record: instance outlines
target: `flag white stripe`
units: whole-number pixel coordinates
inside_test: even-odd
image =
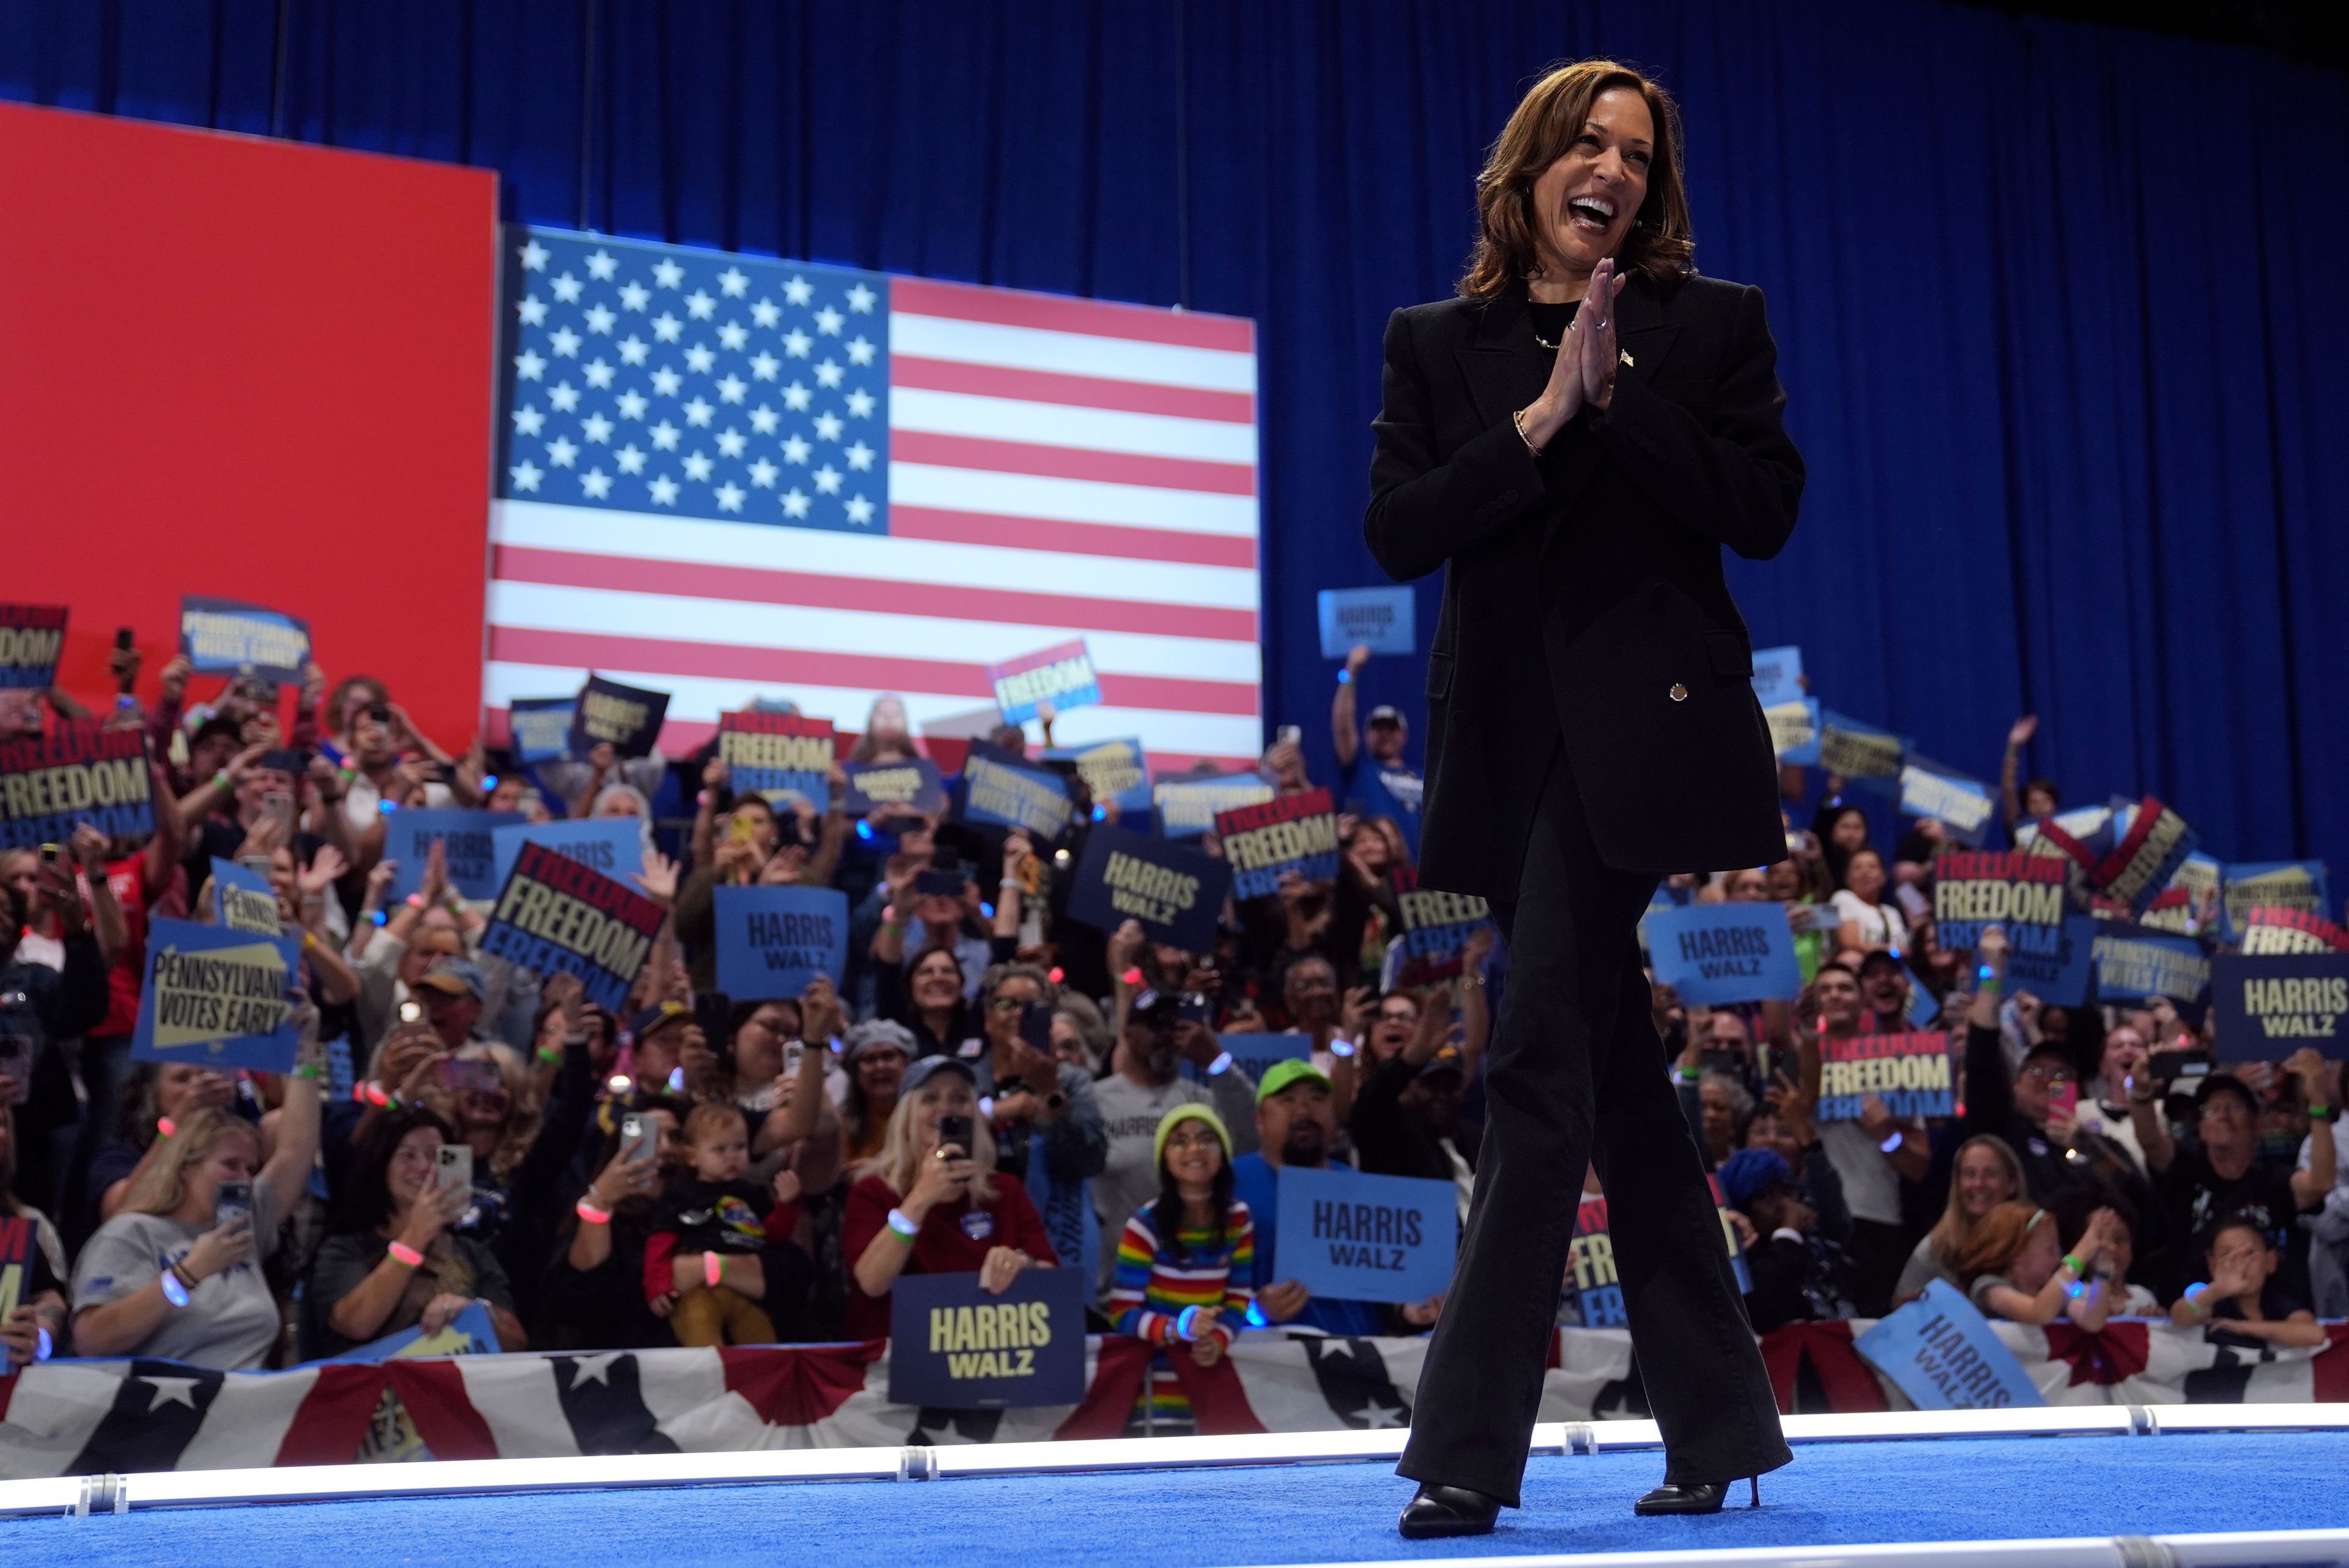
[[[1077,597],[1256,610],[1258,589],[1257,574],[1250,569],[1078,556],[957,543],[859,535],[836,531],[722,523],[510,500],[492,504],[492,537],[499,545],[639,559],[689,562],[716,566],[761,568],[888,581],[1063,594]]]
[[[1253,425],[994,397],[893,385],[888,417],[889,428],[1080,450],[1254,465],[1257,459],[1257,432]]]
[[[1255,497],[894,461],[889,463],[888,497],[890,504],[1000,515],[1158,529],[1171,532],[1254,538],[1258,533],[1259,504]]]
[[[1221,680],[1254,686],[1261,680],[1259,646],[1257,642],[1110,632],[1091,629],[669,596],[502,580],[490,584],[488,618],[492,626],[828,653],[843,652],[966,663],[999,663],[1062,641],[1083,638],[1098,672]]]
[[[223,1382],[196,1433],[175,1460],[174,1469],[272,1467],[304,1400],[315,1388],[319,1373],[312,1368],[292,1368],[268,1380],[232,1378]]]
[[[1152,750],[1238,758],[1254,757],[1261,749],[1261,721],[1254,716],[1102,706],[1075,710],[1055,723],[1055,737],[1078,742],[1139,735]],[[787,684],[603,669],[596,672],[615,680],[670,693],[669,718],[714,723],[723,712],[740,711],[761,696],[792,700],[809,715],[832,718],[841,729],[860,730],[876,692],[871,689]],[[492,708],[505,708],[513,699],[571,695],[579,690],[588,673],[585,669],[492,660],[485,665],[484,702]],[[903,692],[911,723],[917,732],[926,724],[971,713],[985,703],[968,694]]]
[[[1253,353],[1147,342],[1132,339],[927,316],[893,309],[889,320],[890,354],[1227,392],[1253,393],[1256,389],[1256,361]]]
[[[467,1397],[488,1428],[499,1452],[568,1457],[581,1450],[554,1383],[558,1371],[553,1360],[510,1355],[465,1355],[452,1358],[463,1382]]]

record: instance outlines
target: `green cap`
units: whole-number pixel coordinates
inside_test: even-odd
[[[1300,1081],[1312,1081],[1327,1090],[1332,1087],[1330,1080],[1309,1058],[1281,1060],[1268,1069],[1258,1086],[1256,1098],[1257,1104]]]

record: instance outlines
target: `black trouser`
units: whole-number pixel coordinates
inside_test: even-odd
[[[1608,1199],[1614,1259],[1648,1401],[1663,1436],[1669,1481],[1723,1482],[1788,1463],[1774,1397],[1735,1283],[1709,1184],[1667,1071],[1634,932],[1657,878],[1609,869],[1598,856],[1563,750],[1555,753],[1514,904],[1494,906],[1510,952],[1506,991],[1486,1071],[1486,1122],[1469,1216],[1453,1284],[1425,1361],[1401,1474],[1421,1481],[1465,1487],[1516,1507],[1586,1166],[1594,1161]]]

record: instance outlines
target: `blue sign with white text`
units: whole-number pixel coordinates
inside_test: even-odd
[[[1278,1172],[1280,1271],[1323,1298],[1395,1303],[1419,1303],[1449,1288],[1454,1266],[1458,1231],[1458,1194],[1453,1182],[1287,1166]]]
[[[214,856],[211,862],[212,904],[216,925],[226,929],[272,937],[284,934],[274,888],[266,874]]]
[[[2097,998],[2105,1002],[2164,996],[2181,1002],[2196,1002],[2209,987],[2212,961],[2198,940],[2115,921],[2100,922],[2093,941]]]
[[[718,989],[736,1002],[797,998],[818,973],[839,984],[847,952],[849,912],[845,893],[821,887],[771,886],[764,887],[719,887],[713,890]]]
[[[232,600],[183,595],[181,605],[180,651],[197,673],[248,674],[282,684],[298,684],[310,659],[311,645],[306,621],[285,613]]]
[[[2058,928],[2020,924],[2008,929],[2013,946],[2010,950],[2006,985],[2016,992],[2028,991],[2046,1004],[2071,1007],[2085,1004],[2095,972],[2094,950],[2099,922],[2091,915],[2068,916]]]
[[[1797,645],[1757,649],[1753,654],[1753,686],[1759,702],[1765,708],[1777,704],[1800,701],[1806,696],[1801,649]]]
[[[559,820],[541,823],[518,823],[492,829],[494,861],[490,897],[495,897],[509,877],[523,843],[541,843],[563,857],[582,863],[635,890],[635,878],[643,869],[644,834],[642,822],[633,816]]]
[[[1058,773],[1028,766],[1020,756],[983,742],[973,742],[965,762],[960,790],[963,820],[1023,829],[1039,842],[1055,839],[1067,826],[1073,808],[1064,780]]]
[[[1899,1388],[1918,1408],[1931,1410],[1981,1410],[2042,1407],[2047,1403],[2021,1365],[1977,1309],[1948,1282],[1937,1278],[1929,1284],[1923,1296],[1897,1310],[1854,1341],[1854,1348]]]
[[[220,1071],[240,1068],[282,1074],[292,1069],[299,1034],[291,1016],[290,989],[300,974],[299,949],[292,940],[158,917],[149,923],[146,967],[130,1054],[134,1060],[190,1063]]]
[[[524,766],[571,756],[570,738],[576,712],[576,696],[512,700],[509,705],[509,750],[516,763]]]
[[[495,830],[525,822],[521,813],[460,809],[403,809],[386,815],[384,857],[396,863],[397,870],[387,897],[396,902],[421,890],[434,841],[441,843],[449,884],[465,899],[492,899],[503,885]]]
[[[1317,597],[1321,649],[1325,659],[1345,659],[1354,646],[1367,646],[1373,655],[1410,654],[1415,650],[1415,608],[1413,590],[1406,585],[1348,589],[1322,589]]]
[[[1794,937],[1785,907],[1775,902],[1701,904],[1650,912],[1644,919],[1648,946],[1656,981],[1672,985],[1683,1002],[1707,1006],[1743,1002],[1795,998],[1802,985]]]

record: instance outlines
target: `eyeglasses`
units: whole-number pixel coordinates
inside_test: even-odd
[[[1020,1011],[1030,1003],[1019,998],[1002,995],[998,995],[989,1002],[990,1010],[999,1012],[1012,1012]]]
[[[1195,1133],[1179,1131],[1170,1134],[1167,1142],[1167,1149],[1220,1148],[1222,1143],[1211,1130],[1203,1129]]]

